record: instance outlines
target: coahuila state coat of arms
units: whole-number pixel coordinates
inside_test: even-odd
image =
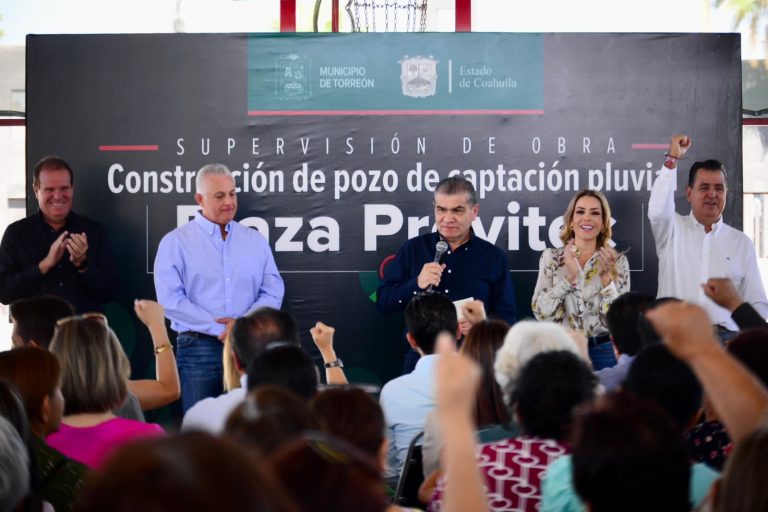
[[[437,67],[438,61],[431,56],[427,57],[417,56],[412,57],[408,56],[404,56],[402,60],[398,61],[401,65],[401,82],[403,95],[416,98],[421,98],[435,95],[437,82]]]

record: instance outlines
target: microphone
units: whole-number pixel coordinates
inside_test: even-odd
[[[441,240],[436,243],[435,249],[436,251],[433,263],[440,263],[443,256],[448,250],[449,246],[445,241]],[[425,291],[432,292],[435,285],[430,284]]]

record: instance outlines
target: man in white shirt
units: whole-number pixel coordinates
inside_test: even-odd
[[[231,390],[219,396],[206,398],[196,403],[186,411],[182,423],[182,431],[201,430],[216,434],[222,433],[229,414],[244,400],[248,390],[246,368],[270,343],[278,341],[289,342],[300,346],[297,324],[289,313],[269,307],[262,307],[243,317],[237,319],[231,332],[232,346],[232,353],[226,356],[232,357],[240,377],[240,387]]]
[[[384,478],[391,479],[397,478],[403,466],[411,440],[424,429],[427,415],[435,408],[433,370],[438,356],[434,353],[436,340],[439,334],[446,332],[456,336],[460,333],[455,305],[445,295],[438,293],[423,293],[415,296],[408,304],[405,310],[408,343],[420,356],[413,371],[387,382],[382,389],[380,395],[380,404],[385,416],[388,442],[387,466]]]
[[[716,160],[696,161],[690,169],[686,197],[691,206],[691,214],[683,216],[675,212],[674,192],[677,184],[677,164],[686,154],[692,145],[692,140],[687,135],[673,135],[664,165],[658,173],[651,192],[648,213],[659,259],[658,297],[674,297],[698,304],[706,310],[713,324],[721,331],[734,331],[738,330],[728,310],[719,306],[705,295],[703,285],[710,278],[726,277],[731,279],[742,296],[765,318],[768,314],[768,301],[762,284],[753,243],[745,234],[725,224],[722,219],[727,193],[726,172],[722,163]]]

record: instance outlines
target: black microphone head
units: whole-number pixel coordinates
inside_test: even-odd
[[[447,242],[441,240],[436,243],[436,257],[439,259],[444,254],[448,251],[449,246],[448,246]]]

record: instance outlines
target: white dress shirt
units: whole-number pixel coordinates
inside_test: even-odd
[[[744,300],[750,303],[765,318],[768,314],[768,303],[758,267],[754,244],[744,233],[725,224],[721,219],[714,223],[709,234],[705,230],[705,226],[698,222],[692,212],[686,217],[675,212],[674,192],[677,181],[677,170],[662,167],[655,180],[650,195],[648,213],[659,259],[658,288],[658,297],[674,297],[700,305],[707,311],[713,324],[735,331],[739,329],[727,310],[717,305],[705,295],[701,285],[711,278],[727,277],[731,279]]]
[[[243,402],[247,394],[247,375],[242,375],[240,379],[241,387],[232,389],[228,392],[217,397],[210,397],[199,401],[192,406],[184,415],[181,428],[182,431],[190,431],[195,430],[208,432],[212,434],[217,435],[223,432],[227,420],[230,414],[239,404]]]

